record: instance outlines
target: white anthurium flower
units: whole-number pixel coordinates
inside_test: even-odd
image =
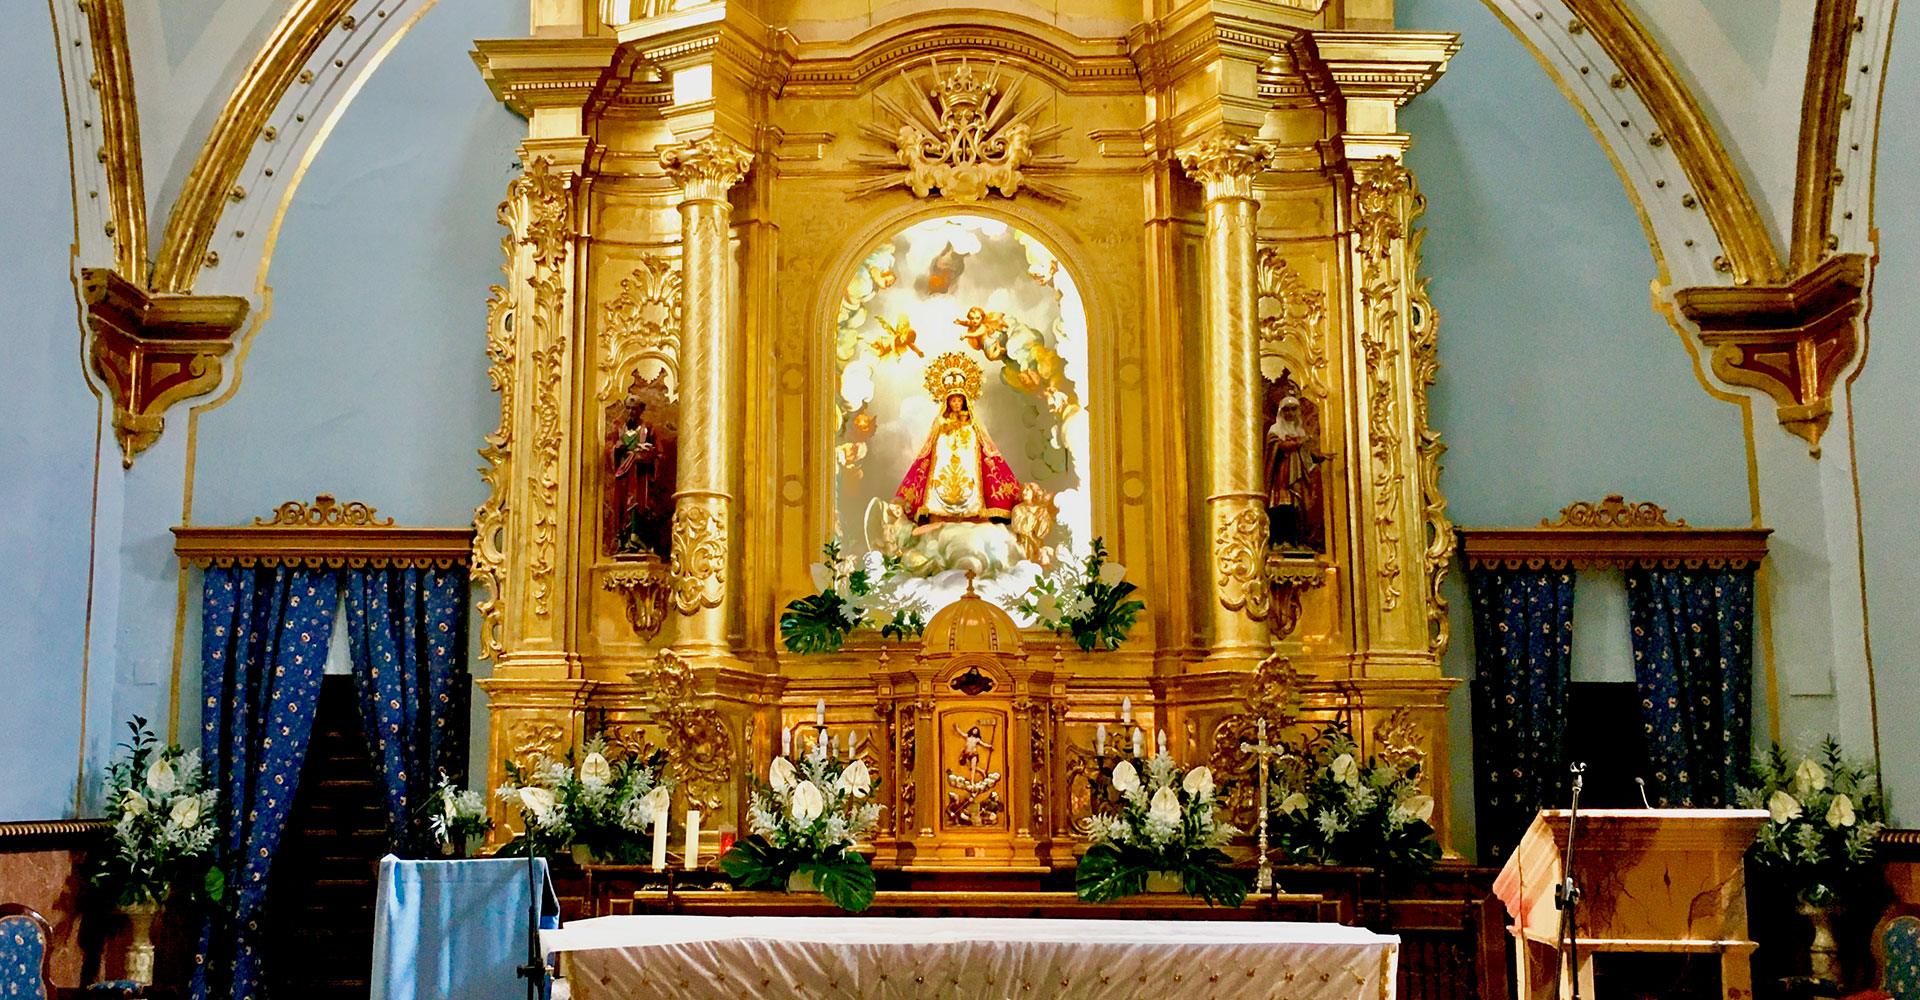
[[[183,829],[190,829],[197,825],[201,816],[201,805],[198,796],[188,795],[176,798],[170,811],[170,819],[175,826]]]
[[[1102,564],[1098,574],[1100,581],[1110,586],[1116,585],[1124,579],[1127,571],[1123,565],[1115,561],[1109,561]]]
[[[823,562],[817,562],[810,565],[810,573],[817,592],[827,592],[835,589],[835,578],[832,568]]]
[[[863,760],[855,759],[842,771],[836,782],[837,787],[856,796],[866,796],[872,787],[872,779],[868,768]]]
[[[657,785],[645,795],[644,801],[654,817],[658,818],[665,817],[670,806],[671,796],[671,789],[666,785]]]
[[[1837,794],[1833,799],[1825,816],[1826,821],[1831,828],[1852,827],[1856,821],[1855,811],[1849,795]]]
[[[1181,805],[1177,794],[1171,786],[1162,788],[1151,797],[1148,813],[1149,819],[1163,823],[1173,824],[1179,822],[1181,815]]]
[[[1432,796],[1421,794],[1410,797],[1405,805],[1409,813],[1416,819],[1422,822],[1430,822],[1434,811],[1435,801]]]
[[[1182,781],[1182,787],[1188,794],[1204,799],[1212,796],[1215,791],[1215,782],[1209,767],[1201,766],[1187,772]]]
[[[769,783],[776,793],[786,794],[793,786],[795,781],[795,767],[787,757],[775,757],[769,768]]]
[[[549,822],[557,801],[554,792],[548,789],[537,787],[524,787],[519,790],[518,796],[523,807],[532,815],[536,822],[544,825]]]
[[[1307,809],[1311,804],[1309,798],[1302,792],[1296,791],[1290,793],[1281,800],[1277,809],[1283,816]]]
[[[147,799],[136,791],[129,790],[121,801],[121,808],[124,814],[131,817],[137,817],[143,815],[148,811],[149,805]]]
[[[1036,597],[1035,606],[1040,618],[1050,621],[1058,620],[1060,616],[1060,603],[1056,595],[1043,592]]]
[[[1330,770],[1333,777],[1336,781],[1350,785],[1358,785],[1359,770],[1357,762],[1351,754],[1342,754],[1330,763]]]
[[[580,765],[579,774],[580,779],[584,784],[604,786],[612,780],[612,772],[609,760],[602,753],[594,752],[588,754]]]
[[[1784,824],[1802,816],[1802,807],[1797,799],[1784,790],[1776,790],[1768,801],[1768,807],[1773,823]]]
[[[1124,795],[1130,794],[1140,787],[1140,779],[1138,773],[1133,764],[1129,761],[1122,760],[1115,765],[1112,774],[1112,782],[1114,789]]]
[[[1802,799],[1810,796],[1812,792],[1826,789],[1828,781],[1828,775],[1825,769],[1812,759],[1808,759],[1801,762],[1795,771],[1792,780],[1795,792]]]
[[[789,810],[794,821],[804,826],[811,823],[821,815],[825,807],[825,797],[821,790],[811,780],[802,780],[794,787],[790,803]]]
[[[157,795],[164,796],[173,793],[178,786],[178,778],[171,764],[162,757],[157,756],[146,770],[145,781],[148,788]]]

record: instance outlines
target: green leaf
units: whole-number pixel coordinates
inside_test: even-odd
[[[207,898],[216,904],[224,902],[226,887],[226,879],[224,871],[216,865],[209,868],[204,877],[203,888]]]
[[[876,891],[876,878],[866,858],[858,853],[852,853],[836,863],[815,862],[801,865],[799,870],[811,870],[826,900],[848,912],[860,913],[871,905]]]
[[[761,835],[752,835],[737,841],[718,861],[720,870],[734,880],[737,888],[785,890],[787,877],[793,870],[791,863],[784,863],[781,855]]]
[[[840,612],[842,598],[833,593],[819,593],[791,601],[778,622],[783,643],[789,651],[801,654],[836,652],[842,647],[846,631],[846,623]]]
[[[1180,870],[1183,889],[1188,895],[1206,900],[1210,905],[1240,906],[1249,888],[1239,875],[1225,867],[1230,860],[1221,850],[1211,848],[1188,852],[1185,865]]]
[[[1148,869],[1144,864],[1131,863],[1109,844],[1098,844],[1091,846],[1081,859],[1076,874],[1076,890],[1080,899],[1092,902],[1107,902],[1144,892]]]

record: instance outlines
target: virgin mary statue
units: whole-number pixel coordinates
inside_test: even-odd
[[[921,532],[944,522],[1008,522],[1020,497],[1020,485],[970,408],[981,392],[981,370],[977,363],[961,354],[949,351],[930,362],[924,380],[930,395],[943,406],[896,493],[896,499]]]

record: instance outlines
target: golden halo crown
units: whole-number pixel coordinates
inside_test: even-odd
[[[937,401],[944,401],[947,396],[957,392],[963,394],[971,401],[979,398],[982,387],[982,376],[980,366],[968,356],[955,352],[946,352],[934,359],[928,366],[925,373],[925,385],[930,395]]]

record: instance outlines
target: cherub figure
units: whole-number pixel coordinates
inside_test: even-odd
[[[902,314],[896,323],[890,323],[883,317],[875,318],[887,332],[888,336],[874,340],[872,346],[876,355],[882,358],[893,357],[897,359],[902,358],[910,350],[918,356],[925,357],[924,353],[917,345],[917,331],[912,327],[908,316]]]
[[[1003,313],[990,313],[978,306],[970,307],[965,318],[954,320],[955,325],[961,326],[965,331],[960,338],[970,347],[983,353],[989,361],[1000,360],[1006,356],[1007,324]]]

